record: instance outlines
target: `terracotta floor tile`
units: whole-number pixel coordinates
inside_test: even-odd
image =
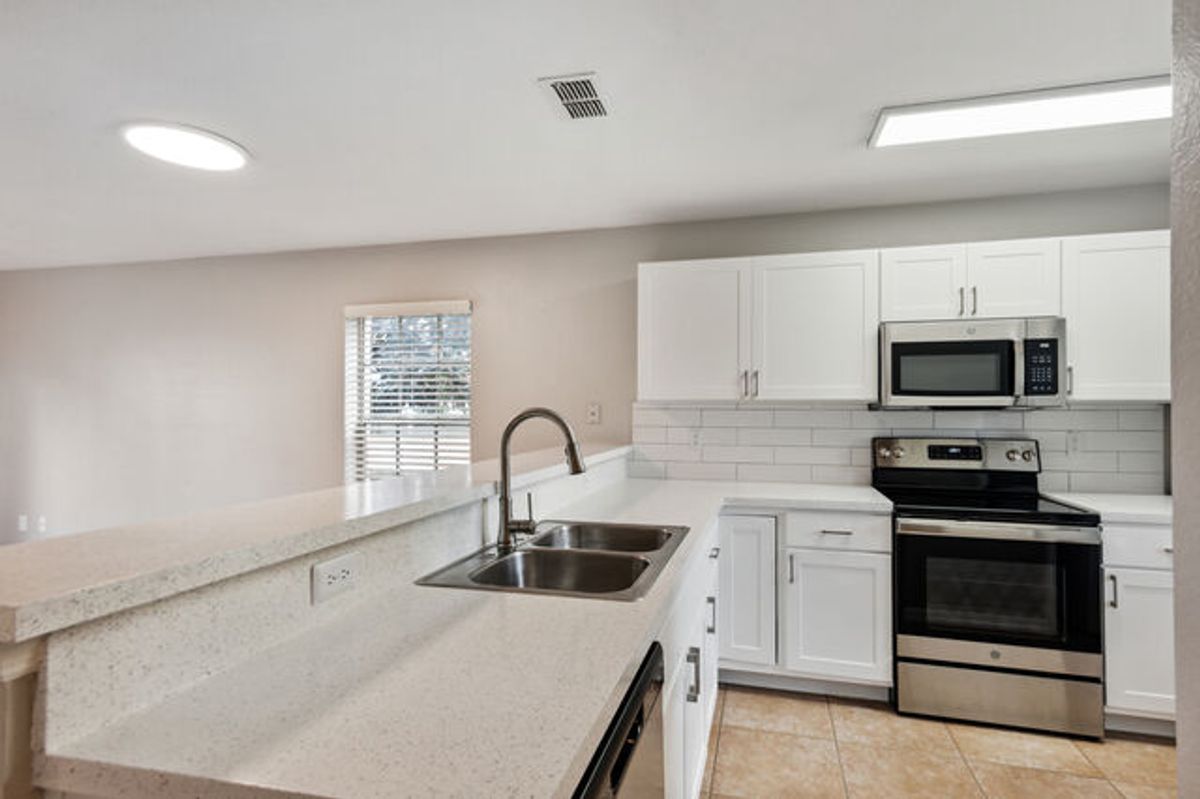
[[[831,739],[834,735],[826,697],[748,689],[737,689],[728,691],[722,723],[727,726]]]
[[[844,797],[841,770],[833,741],[726,726],[722,729],[712,787],[716,796],[763,798],[776,797],[801,797],[805,798]]]
[[[1060,737],[970,725],[950,724],[948,728],[964,756],[971,761],[979,760],[1024,767],[1046,769],[1093,777],[1103,777],[1102,773],[1078,751],[1070,739]]]
[[[1134,785],[1123,783],[1114,783],[1117,789],[1125,799],[1177,799],[1178,793],[1175,787],[1163,787]]]
[[[1176,785],[1176,748],[1168,742],[1156,742],[1111,736],[1102,743],[1076,741],[1075,746],[1113,782],[1169,788]]]
[[[850,743],[839,743],[839,750],[850,799],[905,799],[923,797],[942,799],[977,799],[983,796],[965,762],[960,758],[952,759],[916,749],[894,749]]]
[[[945,725],[938,721],[900,716],[884,703],[864,702],[834,699],[829,703],[838,742],[854,743],[879,747],[915,749],[955,759],[959,758],[958,750]]]
[[[971,767],[989,799],[1121,799],[1119,794],[1107,780],[1041,769],[1025,768],[982,761],[971,762]]]

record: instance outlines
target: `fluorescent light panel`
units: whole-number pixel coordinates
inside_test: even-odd
[[[1172,112],[1170,76],[1064,88],[955,101],[882,109],[868,146],[879,147],[1075,128],[1169,118]]]

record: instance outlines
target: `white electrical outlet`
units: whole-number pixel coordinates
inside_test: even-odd
[[[596,425],[601,423],[601,405],[597,402],[592,402],[587,404],[587,424],[592,425]]]
[[[37,516],[37,531],[40,533],[45,533],[48,528],[47,520],[45,516]]]
[[[311,604],[318,604],[355,587],[363,571],[364,565],[364,558],[361,552],[355,551],[333,559],[314,564],[311,570]]]
[[[23,513],[18,515],[17,520],[17,532],[24,533],[28,532],[29,526],[28,514]]]

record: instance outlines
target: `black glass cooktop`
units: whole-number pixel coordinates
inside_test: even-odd
[[[933,489],[899,488],[886,488],[876,485],[894,504],[896,514],[902,516],[968,520],[1030,522],[1084,526],[1099,525],[1099,517],[1095,513],[1030,492],[995,492],[941,491]]]

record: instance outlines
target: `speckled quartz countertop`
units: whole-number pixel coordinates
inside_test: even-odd
[[[1091,510],[1099,514],[1103,523],[1171,524],[1173,517],[1173,504],[1171,495],[1108,494],[1100,493],[1051,493],[1051,498]]]
[[[238,797],[562,796],[571,793],[645,651],[665,621],[690,561],[702,556],[699,543],[723,507],[828,508],[888,513],[891,503],[868,487],[856,487],[625,479],[555,513],[562,518],[678,524],[693,528],[647,595],[638,602],[472,591],[402,584],[375,597],[332,630],[305,634],[47,755],[49,772],[104,789],[103,795]]]
[[[0,643],[21,641],[278,563],[494,495],[498,469],[495,461],[483,461],[472,466],[349,485],[213,510],[177,518],[0,546]],[[555,448],[514,456],[514,486],[565,473],[561,449]],[[630,447],[585,443],[584,454],[590,464],[627,456]]]

